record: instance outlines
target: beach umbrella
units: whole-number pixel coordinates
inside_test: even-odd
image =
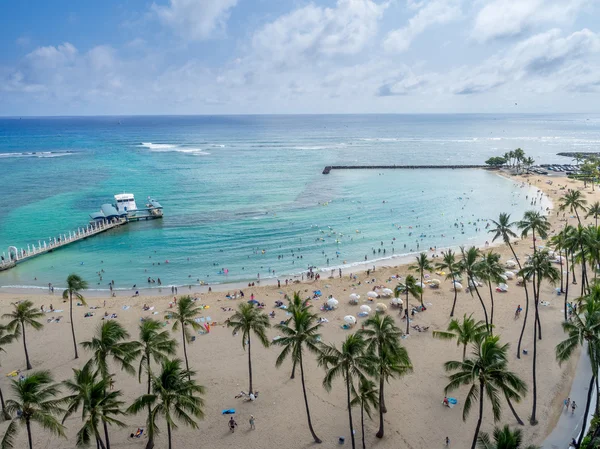
[[[369,291],[367,294],[367,297],[373,299],[378,297],[378,294],[377,293],[373,291]]]
[[[505,277],[510,280],[514,279],[515,274],[511,271],[506,271],[504,274]]]
[[[508,268],[514,268],[518,265],[517,264],[514,260],[510,259],[506,261],[505,266]]]
[[[403,303],[402,299],[398,298],[392,298],[391,303],[392,301],[392,304],[396,305],[403,304]]]
[[[384,288],[382,291],[382,294],[387,297],[392,296],[394,291],[388,288]]]
[[[522,276],[518,276],[517,278],[517,282],[518,284],[522,284],[524,282],[524,278]]]
[[[501,274],[503,275],[500,275],[500,279],[501,277],[504,281],[508,280],[508,278],[505,274]]]
[[[458,291],[462,290],[463,288],[462,284],[456,281],[454,283],[454,289]]]
[[[498,289],[503,292],[507,292],[508,291],[508,287],[507,284],[501,283],[498,285]]]
[[[426,285],[422,282],[417,282],[416,285],[421,287],[422,288],[426,287],[424,286]]]
[[[376,308],[376,312],[381,313],[387,311],[387,306],[385,304],[381,303],[377,303]]]
[[[440,285],[441,281],[438,279],[433,279],[429,282],[431,283],[429,284]]]
[[[358,301],[360,299],[360,295],[356,294],[357,293],[353,293],[349,295],[350,300],[354,300]]]
[[[351,315],[348,315],[344,317],[345,324],[346,323],[350,325],[355,325],[357,320],[356,319],[355,317]]]
[[[338,300],[332,297],[333,298],[328,299],[326,304],[332,308],[336,308],[338,305],[339,304]]]
[[[367,305],[361,305],[360,307],[360,311],[367,314],[371,312],[371,308]]]

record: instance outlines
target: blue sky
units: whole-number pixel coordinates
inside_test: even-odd
[[[0,115],[35,115],[305,113],[544,112],[598,112],[600,100],[600,0],[180,0],[22,1],[0,4]]]

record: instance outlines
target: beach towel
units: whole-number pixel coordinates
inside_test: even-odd
[[[58,309],[53,311],[56,313],[59,313],[64,311],[62,309]]]
[[[222,410],[222,415],[233,414],[235,414],[235,409],[226,409]]]
[[[449,408],[453,408],[458,403],[457,399],[453,398],[448,398],[448,406]]]
[[[129,305],[125,305],[123,306],[122,307],[123,310],[127,310],[131,307]]]

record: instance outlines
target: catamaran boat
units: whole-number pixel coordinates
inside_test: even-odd
[[[103,221],[108,221],[110,222],[114,220],[127,221],[147,220],[161,218],[163,217],[163,207],[159,202],[150,197],[148,197],[144,208],[138,208],[133,194],[128,193],[114,195],[115,204],[103,204],[100,211],[89,215],[94,222]]]

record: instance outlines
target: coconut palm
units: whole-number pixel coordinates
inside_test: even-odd
[[[242,334],[242,346],[245,351],[247,345],[248,359],[249,381],[249,394],[253,392],[252,368],[251,357],[251,334],[255,335],[264,347],[269,347],[269,341],[266,334],[267,329],[271,327],[268,315],[262,312],[252,304],[245,303],[241,303],[236,312],[230,317],[227,326],[233,328],[232,333],[236,336],[240,331]]]
[[[567,314],[567,310],[569,286],[569,260],[567,243],[567,239],[569,234],[573,228],[567,224],[564,229],[551,239],[551,242],[555,250],[559,252],[559,257],[561,261],[560,266],[561,292],[564,293],[564,319],[566,322],[568,318]],[[566,278],[563,284],[563,271],[566,273]],[[566,270],[564,270],[562,264],[564,261]]]
[[[347,336],[339,350],[334,344],[323,344],[318,358],[318,366],[322,366],[326,369],[326,374],[322,384],[327,391],[331,391],[333,380],[338,377],[342,377],[345,383],[347,396],[347,406],[351,439],[352,443],[352,449],[356,449],[355,442],[353,421],[352,417],[351,394],[353,388],[353,382],[356,378],[360,383],[365,379],[367,374],[373,372],[374,356],[367,351],[368,344],[360,334],[356,333]]]
[[[491,329],[488,317],[487,309],[479,291],[478,286],[479,269],[481,266],[479,263],[481,254],[480,250],[473,246],[467,250],[463,247],[460,248],[462,256],[461,265],[461,272],[466,274],[469,285],[469,290],[472,297],[474,289],[483,309],[486,326],[489,332]]]
[[[502,428],[496,427],[495,426],[492,439],[487,433],[483,432],[480,435],[478,439],[478,449],[540,449],[536,446],[531,445],[524,447],[522,445],[522,431],[519,429],[511,430],[507,424]]]
[[[364,414],[366,413],[370,420],[372,418],[371,413],[372,407],[376,409],[378,408],[378,391],[374,382],[364,377],[359,384],[358,389],[353,389],[353,398],[350,405],[354,406],[359,405],[361,412],[361,429],[362,445],[363,449],[366,449],[365,441]]]
[[[457,279],[460,275],[460,263],[456,261],[455,253],[451,250],[447,250],[444,254],[441,262],[435,264],[435,266],[438,270],[442,270],[446,272],[446,279],[451,279],[453,287],[457,281]],[[458,290],[454,287],[454,297],[452,308],[450,313],[450,317],[453,317],[454,315],[457,298]]]
[[[293,315],[295,309],[302,310],[303,308],[308,306],[308,300],[303,300],[301,296],[300,297],[300,292],[294,292],[292,299],[288,301],[288,308],[287,310],[290,315]],[[292,369],[290,379],[294,379],[297,365],[297,361],[296,358],[293,358]]]
[[[304,348],[317,355],[319,351],[318,344],[320,337],[319,330],[321,325],[318,321],[318,316],[310,311],[310,306],[301,302],[299,293],[295,291],[293,299],[289,303],[288,311],[292,316],[282,324],[278,324],[274,327],[284,336],[274,341],[277,346],[282,346],[283,348],[276,361],[276,366],[279,367],[289,355],[292,358],[294,366],[299,365],[300,369],[301,381],[309,429],[316,443],[321,443],[321,441],[313,429],[309,407],[305,381],[304,371],[303,356]]]
[[[363,329],[358,332],[365,338],[368,345],[368,352],[376,355],[374,368],[377,372],[379,380],[379,403],[378,403],[380,422],[379,429],[376,435],[379,439],[384,436],[384,423],[383,414],[387,412],[384,395],[384,385],[391,378],[404,375],[412,370],[412,365],[406,349],[400,345],[401,330],[395,324],[394,319],[388,315],[374,315],[366,320],[363,324]]]
[[[0,324],[0,352],[6,352],[4,347],[12,342],[16,337],[14,333],[10,332],[5,325]],[[5,401],[2,390],[0,387],[0,403],[2,408],[1,412],[2,416],[5,420],[10,420],[10,415],[6,411]]]
[[[585,216],[585,218],[589,218],[593,217],[595,221],[595,227],[598,227],[598,218],[600,215],[600,202],[596,201],[590,205]]]
[[[490,233],[494,233],[494,237],[492,238],[492,242],[500,238],[508,245],[519,268],[520,271],[522,268],[521,262],[517,256],[513,246],[511,243],[511,239],[517,238],[517,234],[512,229],[518,225],[518,223],[510,221],[510,214],[500,212],[498,220],[499,221],[491,220],[495,228],[489,230]],[[523,325],[517,347],[517,358],[521,358],[521,345],[528,314],[529,304],[529,297],[527,283],[523,282],[523,286],[525,293],[526,305]]]
[[[567,210],[572,213],[575,213],[578,222],[581,226],[581,220],[579,215],[579,211],[586,212],[587,208],[587,201],[584,196],[582,192],[578,190],[568,189],[566,193],[559,199],[559,210],[563,211]]]
[[[424,270],[431,271],[432,267],[425,252],[421,252],[416,258],[416,264],[409,266],[409,269],[413,270],[419,274],[420,278],[420,282],[423,282],[424,278]],[[419,299],[422,307],[423,305],[423,289],[421,289],[420,295]]]
[[[129,338],[129,334],[118,321],[108,320],[100,324],[97,329],[96,334],[91,340],[82,342],[82,347],[92,353],[92,361],[99,372],[102,379],[108,382],[111,377],[108,365],[110,359],[119,365],[121,369],[132,375],[135,375],[135,370],[131,363],[140,355],[140,344],[136,342],[124,341]],[[106,448],[110,449],[110,442],[107,422],[103,421]]]
[[[482,261],[480,261],[476,270],[480,278],[488,284],[491,302],[490,317],[490,333],[493,328],[494,309],[493,286],[494,284],[498,284],[505,281],[502,277],[504,270],[500,262],[500,254],[490,251],[483,255]]]
[[[486,336],[488,332],[485,323],[482,321],[476,321],[472,318],[472,314],[468,316],[464,314],[462,322],[456,319],[451,320],[446,331],[433,331],[432,337],[440,339],[449,340],[456,339],[457,346],[463,345],[463,362],[466,358],[467,344],[473,343]]]
[[[10,313],[3,315],[3,318],[10,320],[6,328],[18,338],[22,335],[24,350],[26,361],[26,369],[28,370],[33,369],[29,359],[26,340],[26,327],[29,326],[35,330],[39,330],[43,328],[43,324],[36,320],[43,318],[44,314],[40,310],[35,307],[31,301],[27,300],[13,304],[14,310]]]
[[[147,388],[148,394],[150,394],[152,370],[151,369],[151,362],[153,359],[155,363],[160,363],[169,357],[175,355],[177,343],[171,338],[168,330],[162,330],[163,324],[153,319],[145,319],[139,326],[139,341],[142,354],[138,370],[138,381],[141,382],[142,372],[145,370],[147,374]]]
[[[396,295],[403,292],[406,296],[406,306],[405,310],[406,326],[406,334],[409,334],[410,313],[409,302],[409,295],[416,299],[418,299],[422,293],[422,288],[421,286],[412,275],[407,275],[404,283],[400,283],[396,286],[395,291]]]
[[[583,226],[579,225],[577,227],[573,227],[571,232],[566,237],[566,244],[571,252],[573,273],[574,273],[574,265],[576,261],[581,264],[581,296],[585,295],[586,287],[589,287],[589,283],[587,275],[587,265],[586,261],[589,255],[588,248],[589,234]]]
[[[172,449],[172,431],[178,427],[175,419],[194,429],[199,428],[195,419],[202,419],[204,415],[204,401],[201,395],[205,394],[205,388],[191,378],[195,373],[182,369],[180,359],[162,361],[161,373],[152,376],[152,393],[141,396],[127,409],[128,413],[136,414],[150,408],[147,424],[148,436],[149,441],[147,447],[152,443],[150,447],[154,447],[154,438],[158,431],[156,424],[157,417],[162,416],[166,420],[168,439],[168,448]]]
[[[122,395],[121,390],[106,392],[109,385],[110,379],[105,379],[99,376],[99,372],[93,369],[93,361],[89,361],[82,369],[73,369],[73,378],[62,383],[72,394],[64,398],[67,408],[62,423],[81,408],[81,418],[84,424],[77,433],[76,446],[87,446],[93,437],[97,446],[103,449],[107,448],[100,433],[100,423],[125,427],[124,423],[118,420],[116,416],[125,414],[121,409],[124,403],[119,399]]]
[[[74,326],[73,313],[73,299],[74,295],[84,306],[86,303],[84,297],[80,292],[88,287],[88,283],[76,274],[70,274],[67,279],[67,289],[64,290],[62,296],[64,300],[69,299],[69,308],[71,327],[73,343],[74,347],[75,359],[78,359],[77,343]]]
[[[472,356],[463,361],[449,361],[444,364],[445,371],[454,372],[448,376],[450,381],[445,390],[446,394],[463,386],[470,386],[469,392],[464,402],[463,411],[463,421],[467,418],[474,402],[479,400],[479,414],[471,449],[475,449],[483,417],[484,398],[487,398],[491,404],[494,421],[499,421],[502,409],[500,399],[500,394],[507,398],[518,402],[527,390],[526,384],[514,373],[508,370],[508,361],[507,356],[508,344],[500,345],[498,336],[489,336],[474,343]]]
[[[533,368],[532,372],[533,384],[533,392],[532,411],[529,422],[533,425],[537,424],[536,414],[537,408],[537,350],[538,330],[541,334],[541,324],[539,320],[539,305],[540,289],[542,280],[546,280],[553,284],[559,279],[559,273],[550,260],[547,249],[542,251],[537,251],[533,256],[531,262],[520,271],[520,274],[525,280],[534,279],[534,301],[535,309],[534,332],[534,347],[532,360]]]
[[[184,357],[186,365],[186,370],[190,373],[186,343],[191,341],[192,337],[188,327],[197,332],[201,327],[200,324],[195,321],[195,319],[201,312],[200,307],[196,306],[193,300],[190,296],[183,296],[178,300],[176,310],[167,312],[167,314],[174,320],[172,328],[173,332],[178,331],[181,327]]]
[[[582,306],[578,309],[579,313],[573,315],[572,321],[566,321],[562,323],[563,330],[568,334],[567,338],[556,346],[556,355],[557,361],[561,364],[570,359],[578,347],[586,348],[590,361],[592,370],[584,416],[588,416],[594,383],[598,375],[598,368],[600,361],[600,284],[594,283],[589,294],[584,297],[582,302]],[[584,420],[578,443],[581,444],[582,439],[585,435],[586,420]]]
[[[33,448],[31,423],[36,423],[54,435],[65,436],[64,428],[57,419],[56,416],[64,412],[61,407],[62,399],[54,399],[59,393],[59,387],[54,383],[50,371],[40,371],[29,374],[25,379],[12,380],[10,385],[14,398],[7,401],[6,406],[7,412],[18,416],[11,420],[5,432],[0,445],[1,449],[15,448],[15,439],[18,432],[19,426],[25,426],[27,433],[29,449]]]

